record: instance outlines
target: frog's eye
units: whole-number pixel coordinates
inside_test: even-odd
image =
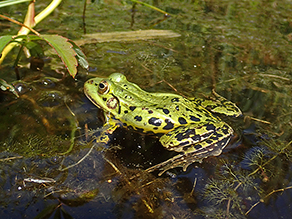
[[[99,83],[98,88],[98,93],[101,94],[106,94],[109,90],[109,86],[107,82],[105,81],[103,81]]]

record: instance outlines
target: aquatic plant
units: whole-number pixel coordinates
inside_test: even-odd
[[[38,58],[39,62],[40,63],[32,62],[36,59],[31,58],[31,68],[36,68],[36,70],[41,70],[44,64],[40,57],[44,55],[41,47],[36,41],[43,40],[46,42],[54,49],[65,65],[70,75],[74,78],[77,72],[78,61],[83,68],[88,68],[88,64],[85,56],[81,49],[72,41],[61,36],[55,35],[49,35],[41,34],[34,30],[33,28],[36,24],[40,22],[50,14],[61,2],[61,0],[54,0],[41,12],[35,16],[35,1],[30,1],[24,23],[21,23],[6,16],[0,14],[0,17],[10,21],[17,24],[21,26],[21,28],[17,34],[18,35],[6,35],[0,37],[0,64],[11,50],[17,45],[19,45],[20,49],[16,58],[14,62],[14,66],[16,74],[18,81],[20,78],[18,74],[18,64],[20,57],[20,52],[24,49],[25,54],[29,57],[32,55],[34,58]],[[24,2],[26,1],[20,0],[12,1],[8,0],[0,3],[0,7],[3,7]],[[6,86],[1,89],[4,90],[8,90],[14,93],[14,91],[10,86]],[[27,35],[31,31],[36,35]],[[2,85],[8,83],[1,79],[3,81]]]

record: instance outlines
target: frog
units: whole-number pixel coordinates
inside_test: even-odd
[[[105,115],[106,121],[104,125],[104,132],[100,135],[99,142],[108,142],[113,132],[119,127],[126,127],[142,133],[154,135],[158,137],[161,144],[168,150],[178,152],[175,156],[163,162],[149,168],[145,171],[151,172],[157,169],[161,170],[160,175],[166,171],[178,167],[182,167],[185,172],[190,164],[201,161],[210,156],[217,156],[221,154],[223,149],[227,146],[234,135],[234,129],[221,119],[217,114],[222,114],[226,116],[237,117],[241,116],[242,112],[235,104],[218,94],[213,90],[214,97],[205,99],[194,97],[188,98],[178,94],[173,93],[153,92],[148,92],[140,88],[138,85],[127,80],[126,76],[121,73],[112,73],[109,77],[105,78],[101,77],[92,78],[85,82],[84,87],[84,92],[87,98],[95,105],[103,110]]]

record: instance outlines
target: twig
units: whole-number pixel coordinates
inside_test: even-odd
[[[195,178],[193,185],[193,187],[190,193],[191,197],[193,195],[197,181],[197,178]]]
[[[230,208],[231,198],[228,199],[228,200],[226,212],[226,219],[229,219]]]
[[[11,157],[0,159],[0,161],[9,161],[10,160],[23,158],[23,156],[14,156],[16,157]]]
[[[122,175],[121,171],[109,160],[105,157],[104,156],[104,160],[106,160],[118,174]]]
[[[30,27],[22,23],[8,17],[0,14],[0,17],[5,18],[3,19],[9,20],[9,21],[21,26],[26,28],[30,30],[30,31],[34,33],[38,36],[40,36],[40,33],[39,33]]]
[[[273,194],[278,192],[282,192],[289,189],[292,189],[292,186],[288,186],[288,187],[275,190],[274,190],[268,194],[262,199],[261,199],[253,205],[251,206],[249,210],[244,214],[247,215],[248,215],[254,207],[255,207],[259,204],[265,201],[263,200],[265,199]]]
[[[94,144],[90,149],[86,154],[86,155],[82,157],[79,161],[73,164],[62,169],[61,170],[61,166],[59,169],[60,171],[64,171],[73,167],[79,164],[88,156],[89,156],[89,155],[92,151],[95,146]]]
[[[264,120],[263,120],[248,116],[247,115],[244,119],[244,120],[248,118],[255,121],[267,124],[271,124],[272,123]]]

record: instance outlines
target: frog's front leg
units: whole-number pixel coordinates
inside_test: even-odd
[[[95,143],[103,143],[108,144],[111,139],[111,137],[113,133],[117,128],[121,127],[121,124],[115,120],[111,119],[109,119],[103,126],[100,130],[100,134],[93,139],[97,142]]]
[[[240,109],[234,103],[230,101],[218,94],[213,90],[212,91],[212,92],[215,98],[214,99],[206,100],[198,98],[193,99],[195,102],[203,106],[213,112],[216,113],[222,114],[227,116],[238,117],[242,115],[242,113]]]

